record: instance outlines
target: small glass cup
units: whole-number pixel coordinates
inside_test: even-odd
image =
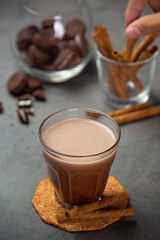
[[[60,83],[68,80],[80,74],[90,61],[92,54],[90,41],[91,37],[92,19],[89,7],[84,0],[68,0],[66,5],[66,0],[19,0],[19,2],[16,6],[12,20],[10,32],[10,36],[11,48],[14,56],[20,69],[30,75],[41,79],[46,82]],[[80,30],[75,33],[75,29],[77,22]],[[65,27],[68,26],[67,30],[72,27],[69,35]],[[40,35],[35,37],[36,33]],[[76,19],[76,22],[71,22]]]
[[[154,54],[154,55],[147,59],[142,61],[130,62],[120,62],[112,60],[104,56],[95,45],[96,64],[97,68],[98,79],[101,87],[104,94],[105,101],[111,106],[115,108],[121,108],[136,104],[144,103],[148,101],[150,97],[151,86],[155,76],[156,63],[156,59],[159,53],[158,49]],[[125,44],[125,38],[122,44],[122,42],[120,33],[117,33],[116,37],[113,40],[113,42],[118,40],[121,43],[121,47],[118,46],[119,49],[122,49],[124,42]],[[115,50],[114,52],[116,55],[118,51]],[[124,31],[123,34],[125,36]]]
[[[49,178],[51,183],[54,187],[55,194],[58,201],[65,207],[70,208],[82,204],[95,201],[101,197],[107,182],[108,176],[118,148],[118,144],[121,136],[120,128],[116,122],[116,121],[106,114],[92,109],[78,108],[68,109],[64,110],[54,113],[45,119],[40,126],[39,131],[39,136],[41,144],[43,154],[46,164]],[[107,126],[111,130],[115,137],[115,143],[108,149],[104,151],[97,154],[83,156],[81,155],[77,156],[64,154],[56,151],[55,149],[51,149],[44,141],[44,136],[46,132],[49,128],[55,124],[65,120],[76,119],[83,119],[91,119],[101,123]]]

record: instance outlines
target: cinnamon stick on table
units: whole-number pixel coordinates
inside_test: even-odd
[[[131,112],[123,114],[116,116],[113,117],[117,123],[121,125],[122,124],[126,123],[131,122],[145,118],[151,117],[152,116],[159,115],[160,113],[160,105],[155,106],[146,108]]]
[[[100,210],[89,213],[88,213],[81,215],[77,215],[72,219],[77,220],[83,220],[98,219],[119,218],[130,217],[134,217],[135,213],[135,212],[134,208],[127,208],[129,209],[115,210]],[[66,220],[70,220],[68,219],[70,218],[66,219]],[[59,221],[61,221],[60,219]]]
[[[107,113],[109,116],[113,117],[124,114],[138,110],[146,108],[150,106],[149,102],[146,103],[133,105],[129,107],[121,109],[120,109]]]
[[[85,204],[69,210],[64,211],[66,212],[60,213],[58,214],[57,218],[59,221],[63,221],[68,219],[69,218],[75,218],[78,214],[78,216],[83,215],[85,215],[87,213],[93,212],[93,211],[101,209],[105,207],[111,206],[118,202],[119,202],[128,198],[128,193],[126,192],[122,192],[115,195],[103,198],[103,196],[102,195],[102,199],[91,203]]]

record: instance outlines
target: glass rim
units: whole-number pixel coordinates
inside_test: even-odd
[[[160,50],[159,49],[153,54],[154,55],[142,61],[130,62],[119,62],[106,57],[102,54],[95,43],[94,44],[94,48],[97,55],[104,60],[110,63],[116,64],[119,65],[135,66],[140,65],[147,63],[151,61],[159,55]]]
[[[50,151],[59,155],[62,156],[73,158],[83,158],[94,157],[105,154],[106,153],[113,149],[119,142],[121,135],[121,129],[117,122],[111,117],[107,114],[103,112],[99,111],[95,109],[79,107],[74,107],[76,108],[68,108],[57,111],[51,114],[43,120],[39,127],[38,134],[40,141],[44,147]],[[88,111],[93,111],[97,114],[100,114],[106,117],[112,121],[114,123],[118,130],[118,136],[114,144],[109,148],[101,152],[95,154],[81,155],[73,155],[69,154],[61,153],[53,149],[46,144],[43,139],[41,135],[42,129],[42,128],[47,120],[53,116],[59,113],[67,111],[77,111],[79,110],[83,110],[87,112]],[[64,160],[59,159],[62,161]]]
[[[26,11],[33,15],[38,16],[42,16],[42,14],[40,14],[40,12],[36,10],[32,9],[32,7],[28,6],[27,1],[29,0],[21,0],[23,6]],[[77,6],[73,9],[75,10],[69,13],[72,14],[78,11],[80,5],[81,6],[84,2],[84,0],[79,0],[78,2],[77,0]]]

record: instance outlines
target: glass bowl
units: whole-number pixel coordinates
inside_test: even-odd
[[[92,23],[90,11],[84,0],[68,0],[66,5],[66,0],[45,0],[47,1],[39,0],[20,0],[18,5],[16,6],[12,22],[10,34],[12,52],[20,69],[24,72],[32,76],[40,78],[44,81],[57,83],[65,81],[79,74],[84,69],[91,59],[92,54],[90,42],[90,38],[92,29]]]

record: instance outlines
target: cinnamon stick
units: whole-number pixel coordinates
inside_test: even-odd
[[[142,57],[137,60],[138,61],[143,61],[149,58],[154,55],[157,50],[158,52],[158,45],[156,44],[152,44],[154,45],[150,48],[145,50],[145,51]]]
[[[135,212],[134,208],[127,208],[129,209],[119,210],[100,210],[88,213],[81,215],[77,215],[73,217],[75,218],[71,218],[72,219],[77,220],[83,220],[98,219],[119,218],[130,217],[134,217],[135,213]],[[67,218],[69,219],[65,219],[68,220],[70,219],[70,218]],[[61,221],[60,219],[57,220]]]
[[[123,58],[126,62],[130,62],[132,60],[130,59],[132,54],[133,48],[136,43],[138,39],[139,38],[135,39],[131,39],[127,38],[126,43],[126,44],[123,49],[122,54]]]
[[[124,79],[123,81],[124,76],[122,77],[121,75],[119,66],[113,63],[108,63],[106,62],[105,61],[108,72],[109,77],[107,79],[108,82],[110,87],[111,92],[115,94],[116,92],[120,98],[124,99],[126,98],[128,94],[128,90],[126,86]],[[93,33],[92,36],[97,45],[98,48],[102,54],[103,55],[108,58],[108,57],[112,58],[112,47],[110,43],[110,40],[108,36],[107,30],[105,30],[105,27],[101,26],[97,26],[96,28],[97,32]],[[104,40],[105,38],[105,42]]]
[[[112,112],[106,113],[110,116],[113,117],[124,114],[132,112],[138,110],[146,108],[150,106],[149,102],[146,103],[133,105],[129,107],[123,109],[119,109]]]
[[[142,119],[158,115],[160,114],[160,105],[155,106],[146,108],[131,112],[123,114],[116,116],[113,117],[115,120],[119,125],[126,123],[131,122]]]
[[[138,91],[142,91],[144,88],[140,81],[136,75],[132,75],[131,74],[130,79],[134,84]]]
[[[109,53],[109,54],[111,58],[111,53],[113,49],[112,46],[108,32],[106,27],[104,26],[95,26],[96,33],[97,32],[99,32],[103,39],[105,43]]]
[[[131,56],[131,62],[135,62],[144,50],[155,40],[155,38],[159,36],[159,33],[157,33],[153,35],[147,35],[143,40],[137,47],[133,52]]]
[[[128,66],[128,69],[126,65],[125,68],[122,64],[120,67],[121,82],[122,80],[123,82],[125,86],[125,88],[122,84],[121,88],[122,87],[125,89],[122,89],[126,92],[126,96],[128,94],[128,90],[126,84],[127,80],[129,80],[130,79],[134,84],[138,91],[142,91],[143,90],[143,86],[138,78],[134,73],[132,75],[130,70]],[[122,62],[124,61],[124,57],[120,54],[118,50],[114,50],[113,52],[112,50],[112,55],[115,61],[119,61]]]
[[[111,206],[116,203],[126,199],[128,196],[127,192],[122,192],[115,195],[108,197],[103,198],[100,200],[96,201],[92,203],[85,204],[77,207],[70,210],[66,210],[65,212],[61,213],[59,213],[58,217],[57,215],[57,219],[60,221],[64,221],[68,219],[69,218],[71,219],[76,217],[77,216],[85,215],[85,214],[93,212],[93,211],[101,209],[105,207]]]
[[[106,45],[100,33],[98,32],[96,32],[92,34],[92,36],[98,48],[102,55],[103,55],[108,58],[110,57],[110,54]]]

